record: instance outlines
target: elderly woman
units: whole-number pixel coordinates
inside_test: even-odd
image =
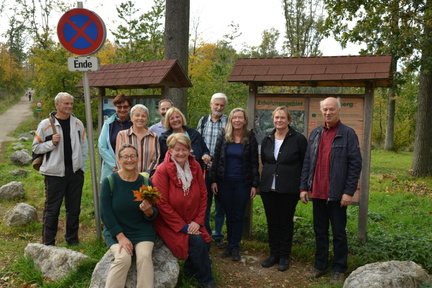
[[[210,175],[213,183],[211,187],[214,194],[219,196],[220,203],[225,211],[227,232],[228,246],[222,255],[222,259],[231,256],[232,261],[240,261],[241,257],[239,253],[239,244],[242,238],[245,211],[248,201],[256,196],[256,189],[259,183],[258,160],[258,148],[257,141],[252,131],[247,129],[248,119],[245,110],[241,108],[235,108],[230,112],[225,130],[220,133],[217,140]]]
[[[138,153],[135,147],[130,144],[123,144],[118,151],[118,160],[122,168],[103,179],[102,185],[100,203],[101,211],[101,215],[104,225],[104,238],[115,259],[111,265],[108,274],[105,287],[125,287],[128,272],[132,262],[132,256],[136,254],[137,278],[137,287],[153,288],[154,272],[152,258],[152,253],[156,234],[153,223],[157,213],[157,208],[146,200],[142,201],[135,201],[134,191],[139,189],[143,184],[152,185],[148,178],[145,178],[137,172]]]
[[[112,102],[115,106],[116,112],[104,121],[98,141],[98,147],[99,153],[102,158],[101,173],[100,179],[101,183],[104,178],[117,170],[115,151],[116,147],[117,135],[119,131],[130,128],[133,124],[130,119],[129,114],[132,103],[131,99],[122,93],[114,98]]]
[[[291,115],[286,107],[277,107],[272,114],[274,129],[262,139],[261,152],[261,159],[263,167],[260,185],[260,193],[263,203],[267,220],[270,256],[261,263],[262,267],[268,268],[278,263],[278,271],[286,271],[289,267],[289,258],[291,251],[294,228],[294,223],[293,219],[300,193],[299,187],[302,167],[307,145],[307,141],[304,135],[296,131],[289,125],[291,122]]]
[[[172,107],[167,112],[165,116],[165,120],[164,124],[167,131],[161,134],[159,139],[161,150],[161,157],[160,162],[164,161],[165,154],[168,149],[166,141],[169,136],[176,133],[182,133],[186,135],[191,141],[191,153],[199,163],[203,169],[205,164],[209,163],[211,159],[209,149],[205,143],[203,138],[200,133],[196,130],[187,126],[186,120],[184,115],[178,108]]]
[[[131,120],[134,124],[129,129],[120,131],[117,136],[116,151],[124,144],[127,143],[131,144],[138,150],[138,159],[137,168],[138,172],[147,172],[151,173],[157,166],[159,162],[160,152],[160,148],[157,135],[146,126],[149,116],[149,112],[146,106],[139,104],[135,104],[131,110]]]
[[[152,182],[162,192],[162,198],[157,205],[160,214],[155,221],[155,227],[158,234],[176,257],[186,259],[183,268],[186,274],[194,275],[198,282],[205,287],[217,287],[214,281],[209,254],[209,247],[211,239],[204,225],[204,220],[207,202],[207,191],[201,168],[199,164],[190,153],[191,148],[191,141],[183,132],[170,135],[166,141],[168,148],[164,162],[159,165],[152,178]]]

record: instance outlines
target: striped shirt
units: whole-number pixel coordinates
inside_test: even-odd
[[[213,122],[211,118],[211,113],[210,115],[204,116],[199,120],[197,130],[203,137],[206,144],[209,149],[211,157],[212,155],[213,157],[216,144],[218,134],[220,129],[225,127],[227,123],[228,118],[226,115],[222,115],[216,122]],[[206,122],[205,123],[203,128],[202,126],[202,122],[205,117],[208,117]]]
[[[132,127],[128,129],[120,131],[117,135],[116,148],[116,155],[123,144],[131,144],[137,148],[139,161],[137,166],[138,172],[147,172],[145,171],[156,169],[159,162],[160,154],[160,147],[158,138],[156,134],[148,129],[147,128],[147,132],[141,140],[141,141],[138,140],[138,136],[134,133]],[[117,161],[117,167],[121,167]]]

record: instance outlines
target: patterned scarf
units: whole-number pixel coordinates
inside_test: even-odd
[[[171,157],[171,161],[172,159],[175,164],[177,169],[177,175],[182,184],[182,188],[184,192],[184,196],[188,195],[190,186],[193,178],[188,160],[187,158],[186,161],[184,165],[184,170],[174,159],[172,155]]]

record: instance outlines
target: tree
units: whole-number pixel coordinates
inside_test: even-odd
[[[412,165],[413,175],[421,177],[430,176],[432,175],[432,167],[431,163],[432,157],[432,135],[429,130],[432,126],[432,118],[430,115],[430,110],[432,106],[432,50],[431,46],[432,40],[432,25],[431,21],[432,17],[432,0],[427,0],[424,9],[424,27],[421,39],[422,51],[420,77],[420,81],[418,99],[417,119],[413,161]]]
[[[404,82],[403,75],[397,72],[397,68],[404,65],[412,69],[416,69],[416,61],[412,61],[412,57],[418,48],[418,40],[420,36],[421,28],[420,10],[421,5],[420,1],[392,0],[388,1],[372,0],[349,1],[329,0],[324,0],[325,6],[329,16],[326,20],[325,28],[333,34],[344,48],[348,42],[359,44],[366,44],[366,48],[359,52],[362,54],[389,54],[393,56],[392,63],[394,84],[388,91],[387,120],[385,150],[394,150],[394,123],[396,99],[400,85]]]
[[[165,50],[165,59],[177,59],[187,76],[188,72],[188,60],[189,30],[190,0],[166,0],[165,32],[164,38]],[[170,89],[167,97],[173,101],[174,105],[186,114],[187,108],[187,92],[186,88],[174,88]]]
[[[318,47],[323,38],[321,31],[324,21],[322,2],[320,1],[306,0],[282,0],[282,6],[284,11],[285,21],[285,37],[284,48],[289,56],[292,57],[320,56],[322,54]]]

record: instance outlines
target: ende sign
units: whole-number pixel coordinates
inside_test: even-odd
[[[95,71],[99,70],[99,59],[98,57],[84,56],[82,57],[69,57],[68,60],[68,67],[69,71]]]

